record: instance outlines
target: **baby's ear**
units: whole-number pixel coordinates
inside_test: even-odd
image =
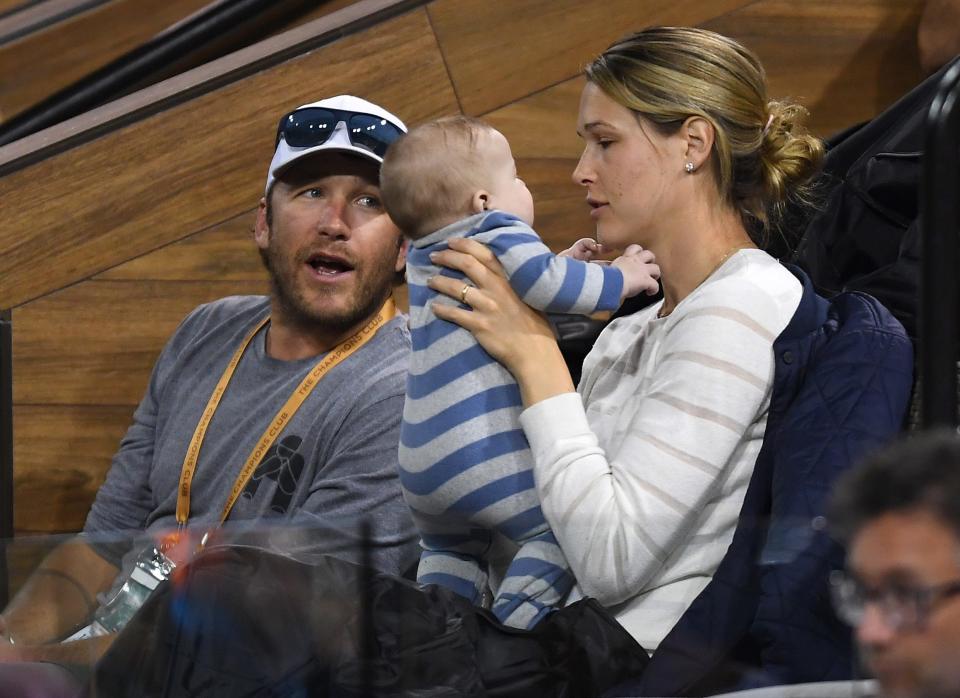
[[[479,190],[473,194],[471,201],[471,213],[479,213],[488,210],[490,197],[489,193],[485,190]]]

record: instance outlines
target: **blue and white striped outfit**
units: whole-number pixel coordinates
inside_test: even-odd
[[[518,420],[522,407],[519,389],[511,374],[481,347],[468,331],[434,316],[431,303],[458,303],[427,288],[427,278],[438,274],[463,279],[461,272],[432,265],[428,254],[447,248],[447,239],[467,236],[487,245],[503,265],[511,285],[526,304],[547,312],[584,314],[618,308],[623,284],[622,272],[611,266],[593,264],[553,254],[530,227],[512,215],[495,210],[470,216],[413,242],[407,260],[412,347],[399,451],[401,485],[421,535],[423,549],[417,581],[440,584],[478,603],[489,583],[496,590],[492,610],[504,624],[524,628],[532,627],[566,596],[574,581],[565,558],[542,513],[534,485],[531,452]],[[491,559],[502,549],[517,550],[505,572]]]

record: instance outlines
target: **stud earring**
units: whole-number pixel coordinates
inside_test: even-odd
[[[684,169],[686,173],[691,174],[696,170],[695,166],[693,162],[689,161],[685,163]]]

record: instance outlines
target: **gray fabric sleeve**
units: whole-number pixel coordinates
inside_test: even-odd
[[[121,532],[142,530],[152,504],[148,481],[153,454],[157,410],[155,396],[155,371],[146,394],[134,414],[133,421],[122,440],[119,448],[113,459],[105,481],[98,490],[92,507],[87,517],[83,531],[87,541],[96,552],[109,562],[119,567],[122,557],[130,546],[130,537]]]
[[[164,348],[155,364],[144,396],[134,412],[132,423],[122,439],[118,450],[113,458],[104,483],[99,488],[83,529],[83,536],[93,549],[107,561],[119,567],[135,536],[141,532],[153,507],[153,498],[149,483],[149,477],[153,461],[157,422],[163,382],[174,362],[176,353],[181,345],[191,320],[201,311],[199,307],[185,319]]]

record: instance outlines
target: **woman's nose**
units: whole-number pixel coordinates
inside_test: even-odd
[[[577,184],[585,186],[594,181],[594,176],[592,168],[589,163],[587,151],[584,150],[579,159],[577,165],[572,174],[572,180]]]

